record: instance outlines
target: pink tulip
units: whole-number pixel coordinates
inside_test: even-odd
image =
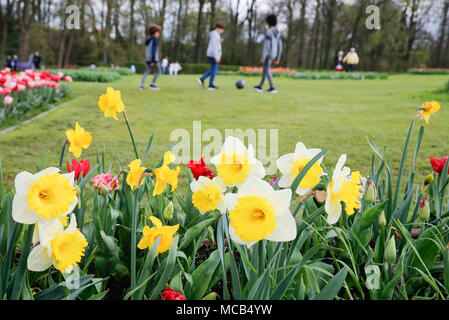
[[[14,99],[10,96],[8,95],[4,97],[3,101],[5,105],[8,105],[12,103]]]
[[[117,176],[113,177],[112,176],[110,171],[105,174],[100,174],[95,177],[92,181],[93,184],[95,188],[101,191],[105,191],[106,193],[111,192],[119,188],[118,182],[118,178]]]

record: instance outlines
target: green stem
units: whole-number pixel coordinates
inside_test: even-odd
[[[68,143],[68,141],[66,140],[63,145],[60,156],[58,168],[61,170],[62,170],[62,165],[64,157],[65,150],[66,146]]]
[[[20,258],[19,265],[18,270],[17,268],[16,275],[13,289],[10,300],[19,300],[22,290],[24,277],[26,272],[27,260],[32,247],[32,240],[35,228],[35,224],[29,225],[27,231],[23,247],[23,250]]]
[[[123,112],[124,119],[128,129],[133,146],[136,158],[136,159],[140,159],[139,156],[136,145],[134,137],[129,123],[127,115],[125,109]]]
[[[137,245],[136,241],[137,225],[137,220],[139,211],[138,204],[138,197],[135,195],[134,205],[132,209],[133,209],[132,221],[131,240],[131,290],[133,290],[136,286],[136,251]]]

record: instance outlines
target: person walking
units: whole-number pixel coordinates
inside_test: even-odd
[[[214,29],[209,34],[209,41],[207,51],[207,56],[209,60],[210,64],[210,69],[203,74],[201,78],[196,79],[197,83],[203,88],[205,88],[204,83],[205,79],[210,77],[208,90],[216,90],[219,88],[214,85],[214,81],[218,71],[218,66],[221,60],[222,52],[221,38],[221,34],[224,32],[225,26],[222,22],[217,22]]]
[[[261,61],[263,64],[262,78],[260,84],[254,87],[253,89],[258,92],[263,92],[262,88],[266,78],[268,80],[270,87],[266,92],[272,93],[276,93],[277,91],[274,86],[274,82],[270,68],[272,63],[279,64],[282,51],[282,40],[280,36],[280,33],[276,27],[277,23],[277,19],[276,15],[270,15],[266,17],[266,21],[268,28],[266,32]]]
[[[158,78],[161,73],[161,66],[158,60],[158,46],[159,44],[158,39],[160,35],[161,31],[161,26],[157,25],[151,25],[148,29],[149,37],[146,41],[146,66],[140,86],[140,90],[144,89],[145,80],[150,73],[152,67],[155,67],[155,73],[152,81],[149,88],[151,90],[158,91],[161,89],[155,85]]]

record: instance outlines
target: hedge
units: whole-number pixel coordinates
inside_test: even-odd
[[[201,74],[205,72],[210,68],[209,64],[182,63],[181,63],[182,71],[181,69],[180,73],[185,74]],[[219,71],[233,72],[237,72],[239,70],[239,66],[233,65],[221,65],[220,63],[219,67]],[[133,64],[136,68],[136,72],[139,73],[143,73],[145,69],[145,62],[130,62],[125,65],[129,67]]]

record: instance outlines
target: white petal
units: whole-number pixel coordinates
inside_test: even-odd
[[[297,232],[296,223],[294,218],[289,210],[276,217],[276,227],[270,235],[266,239],[273,241],[281,242],[286,241],[290,241],[296,238]]]
[[[273,193],[274,193],[274,191],[271,185],[267,182],[257,177],[253,176],[251,176],[239,187],[238,194],[239,196],[248,195],[256,195],[260,196],[267,197]]]
[[[219,161],[221,157],[221,153],[211,158],[210,161],[213,165],[217,167],[219,165]]]
[[[290,153],[280,157],[280,158],[276,160],[277,166],[281,173],[285,175],[289,175],[291,173],[295,159],[296,159],[294,153]]]
[[[15,187],[16,193],[20,193],[24,195],[27,195],[29,190],[34,183],[33,175],[29,172],[23,171],[18,174],[15,178]]]
[[[200,188],[201,190],[201,188],[199,184],[196,180],[193,180],[190,185],[190,188],[193,193],[199,190]]]
[[[236,234],[235,229],[230,226],[232,225],[229,225],[229,231],[231,239],[236,243],[242,245],[246,245],[248,249],[249,248],[256,243],[258,242],[256,241],[244,241]]]
[[[311,159],[321,152],[322,151],[321,149],[313,148],[312,149],[308,149],[309,157]],[[325,156],[323,156],[319,158],[318,163],[321,164],[323,160],[323,157]]]
[[[199,186],[201,187],[199,188],[203,188],[208,185],[212,183],[212,180],[204,176],[200,176],[197,181]]]
[[[229,194],[225,194],[224,198],[224,202],[227,209],[228,210],[233,210],[235,207],[236,202],[237,204],[238,195],[233,193],[227,193]]]
[[[295,157],[298,158],[303,158],[308,156],[308,152],[306,147],[305,147],[304,143],[300,142],[299,141],[296,145],[295,150]]]
[[[222,153],[232,153],[248,155],[248,151],[242,141],[237,138],[233,136],[228,136],[225,141],[222,148]]]
[[[340,217],[342,208],[341,205],[340,201],[335,199],[332,199],[330,191],[328,186],[326,201],[325,204],[325,210],[328,215],[327,220],[328,224],[333,224],[337,222]]]
[[[27,266],[30,271],[40,272],[46,270],[52,265],[52,261],[48,254],[48,253],[47,249],[43,246],[42,245],[38,245],[32,249],[28,257],[27,262]]]
[[[255,176],[261,179],[265,176],[265,169],[261,161],[257,159],[254,158],[251,165],[249,173],[250,176]]]
[[[62,223],[61,223],[59,219],[48,220],[44,219],[40,219],[39,222],[39,238],[42,244],[46,244],[53,239],[55,235],[59,233],[64,231],[64,227]]]
[[[60,170],[57,168],[53,167],[49,167],[33,175],[33,177],[35,180],[35,181],[39,179],[41,177],[50,174],[54,174],[59,172]]]
[[[283,190],[275,191],[269,195],[268,199],[269,203],[273,206],[273,208],[275,211],[275,215],[278,216],[284,214],[288,211],[289,213],[289,208],[291,203],[292,193],[291,189],[285,189]]]
[[[343,168],[344,164],[346,161],[346,154],[342,154],[338,160],[336,165],[335,170],[339,170],[339,171]]]
[[[12,216],[15,221],[19,223],[26,224],[35,224],[38,220],[38,215],[33,211],[29,209],[28,200],[24,194],[20,193],[16,193],[13,199],[12,208]]]
[[[278,182],[278,185],[282,188],[289,188],[292,184],[294,180],[290,175],[283,175]]]
[[[68,211],[60,215],[60,217],[63,217],[67,215],[72,212],[75,208],[78,202],[78,199],[76,195],[75,194],[74,200],[72,204],[70,204]]]
[[[65,174],[61,175],[69,179],[70,181],[70,183],[73,187],[75,184],[75,178],[74,180],[75,175],[75,171],[72,171],[72,172]]]
[[[224,182],[222,178],[217,176],[218,177],[214,177],[212,181],[220,190],[221,192],[225,192],[227,188],[227,186],[225,182]]]

